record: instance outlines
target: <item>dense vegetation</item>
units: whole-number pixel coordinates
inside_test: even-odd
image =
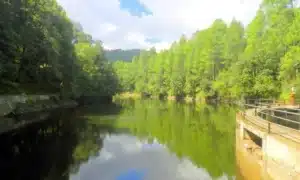
[[[56,0],[31,0],[17,1],[8,0],[0,2],[0,93],[18,93],[22,92],[29,93],[56,93],[60,92],[66,96],[74,96],[99,94],[104,95],[110,95],[115,93],[117,85],[117,81],[112,68],[104,56],[104,52],[101,42],[93,40],[91,36],[84,33],[82,27],[78,24],[72,22],[66,15],[65,11],[57,4]]]
[[[178,41],[173,43],[170,49],[158,52],[153,49],[149,51],[143,51],[130,62],[116,61],[113,68],[106,57],[112,60],[121,59],[128,60],[140,50],[125,51],[119,50],[105,52],[100,41],[93,40],[91,36],[85,33],[80,25],[71,21],[55,0],[38,0],[12,1],[0,1],[0,93],[55,93],[60,92],[66,96],[74,96],[99,94],[104,95],[113,95],[121,85],[122,91],[145,93],[159,95],[182,97],[187,96],[195,98],[214,97],[238,98],[243,97],[278,97],[287,98],[292,86],[300,89],[300,81],[299,77],[300,61],[297,57],[300,53],[300,10],[296,5],[295,0],[264,0],[251,23],[245,28],[241,23],[235,20],[228,24],[219,19],[215,20],[209,28],[198,31],[189,39],[183,36]],[[114,70],[118,74],[117,79]]]
[[[197,32],[189,39],[183,36],[179,41],[173,43],[170,49],[158,53],[154,50],[141,52],[139,56],[134,57],[132,63],[120,62],[116,62],[114,65],[120,80],[123,91],[146,93],[154,95],[185,96],[196,98],[217,96],[229,98],[252,97],[276,97],[287,98],[292,86],[300,88],[300,79],[299,75],[300,63],[299,54],[300,56],[300,10],[296,5],[295,0],[264,0],[251,23],[245,28],[241,23],[234,19],[229,25],[219,19],[215,20],[210,27]]]
[[[133,57],[139,55],[139,53],[142,51],[139,49],[135,49],[125,50],[119,49],[116,49],[112,50],[105,50],[105,57],[110,61],[116,61],[120,60],[125,61],[131,61]]]

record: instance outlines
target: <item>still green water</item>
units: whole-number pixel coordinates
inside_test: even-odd
[[[235,108],[228,105],[213,106],[200,104],[195,105],[151,100],[127,100],[117,102],[117,105],[89,107],[78,111],[64,110],[51,114],[49,121],[12,134],[1,135],[0,140],[7,147],[1,150],[2,172],[10,179],[39,179],[72,180],[123,180],[161,180],[197,180],[220,179],[235,179],[236,175],[235,150]]]

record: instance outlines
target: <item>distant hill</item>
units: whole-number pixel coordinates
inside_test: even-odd
[[[127,61],[131,61],[133,57],[139,55],[141,50],[139,49],[124,50],[120,49],[115,49],[113,50],[105,50],[105,54],[106,58],[110,61],[115,61],[120,60]]]

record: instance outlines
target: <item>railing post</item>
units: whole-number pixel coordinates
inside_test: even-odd
[[[243,107],[243,118],[245,118],[246,106],[246,104],[244,104]]]
[[[255,112],[255,116],[257,116],[257,106],[255,105],[254,109],[255,107],[255,111],[253,112]]]
[[[261,99],[259,99],[258,106],[261,107],[262,107],[262,103]]]
[[[288,115],[287,112],[289,111],[285,110],[285,118],[288,119]],[[288,124],[283,121],[284,124],[281,125],[283,125]]]
[[[271,126],[270,128],[271,123],[270,125],[271,114],[271,110],[268,109],[267,111],[268,113],[267,112],[268,116],[267,114],[268,128],[268,133],[272,132],[271,131]]]
[[[300,130],[300,123],[299,125],[300,121],[300,116],[298,114],[298,130]]]

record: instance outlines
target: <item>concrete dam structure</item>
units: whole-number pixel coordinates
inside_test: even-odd
[[[237,123],[236,129],[237,135],[236,133],[237,146],[239,146],[252,157],[260,167],[259,178],[249,178],[252,179],[263,179],[286,180],[300,180],[300,111],[299,106],[268,104],[244,104],[246,108],[238,113],[236,117]]]

